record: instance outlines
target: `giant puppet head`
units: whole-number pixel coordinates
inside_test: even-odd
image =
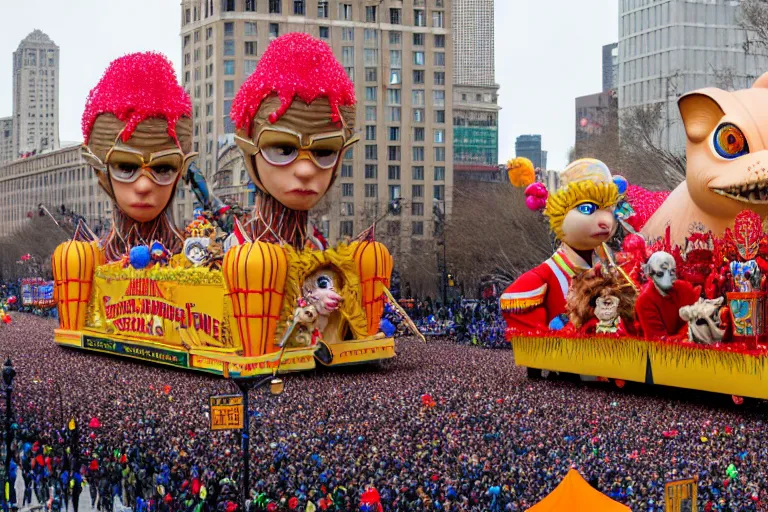
[[[233,103],[230,115],[236,127],[236,140],[245,157],[245,162],[251,179],[260,190],[289,209],[304,212],[314,207],[328,191],[337,174],[343,153],[354,142],[355,104],[354,86],[326,43],[302,33],[290,33],[276,39],[271,43],[261,58],[255,71],[240,88]]]
[[[114,201],[118,209],[130,219],[138,223],[150,223],[164,214],[171,202],[177,184],[195,154],[191,152],[192,136],[192,111],[189,96],[178,84],[172,64],[162,54],[148,52],[130,54],[115,60],[110,64],[98,84],[89,93],[82,121],[84,140],[83,155],[96,172],[101,187]]]
[[[618,222],[614,214],[614,209],[619,199],[619,190],[608,167],[599,160],[585,158],[577,160],[567,166],[560,174],[560,185],[558,190],[548,196],[544,213],[549,219],[551,229],[560,241],[572,248],[581,251],[593,250],[608,240],[616,233]]]
[[[652,254],[645,265],[643,266],[643,270],[647,276],[651,279],[658,291],[664,296],[672,289],[677,278],[676,271],[676,262],[673,256],[667,252],[659,251]]]

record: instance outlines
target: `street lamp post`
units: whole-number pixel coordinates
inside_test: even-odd
[[[243,465],[241,489],[241,502],[242,512],[246,512],[246,503],[248,499],[250,476],[250,459],[249,455],[250,437],[249,391],[257,389],[269,384],[270,393],[275,396],[279,395],[283,392],[284,386],[283,380],[277,377],[275,372],[274,374],[262,379],[258,381],[254,381],[247,379],[233,379],[233,380],[242,393],[244,414],[243,423],[243,428],[241,432],[241,443],[243,456],[244,460]]]
[[[2,375],[5,386],[6,400],[6,448],[5,471],[5,480],[3,483],[4,494],[3,498],[4,510],[9,510],[10,488],[10,474],[11,452],[12,437],[11,420],[12,416],[11,395],[13,387],[13,379],[15,378],[16,372],[13,367],[10,357],[8,357],[2,369]]]

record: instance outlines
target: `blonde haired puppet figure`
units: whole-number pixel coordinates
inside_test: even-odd
[[[542,183],[533,183],[526,190],[526,202],[531,209],[543,208],[551,229],[560,243],[556,252],[546,261],[522,275],[509,286],[501,296],[501,309],[509,329],[535,330],[548,328],[551,321],[566,311],[566,298],[572,279],[605,258],[602,245],[615,235],[618,224],[615,209],[627,187],[627,181],[619,176],[614,176],[603,162],[593,159],[580,159],[572,163],[561,172],[559,189],[549,194]]]

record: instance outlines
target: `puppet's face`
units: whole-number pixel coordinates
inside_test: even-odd
[[[645,272],[652,281],[658,290],[665,293],[671,290],[677,278],[676,273],[676,263],[672,254],[660,251],[652,254],[644,268]]]
[[[327,316],[336,311],[339,307],[343,299],[338,292],[342,285],[341,277],[335,270],[328,268],[324,268],[319,270],[307,277],[303,286],[303,292],[308,301],[315,307],[319,315],[323,316]]]
[[[605,293],[596,299],[595,310],[595,315],[597,319],[603,322],[613,321],[618,315],[619,298],[609,293]]]
[[[573,248],[579,250],[592,250],[609,240],[614,234],[617,228],[617,222],[612,207],[600,209],[594,202],[583,202],[570,210],[565,216],[562,223],[562,229],[563,235],[560,241]]]

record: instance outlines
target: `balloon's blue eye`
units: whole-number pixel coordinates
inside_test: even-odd
[[[578,211],[583,214],[586,215],[592,215],[598,208],[596,204],[594,203],[586,202],[588,203],[583,203],[577,206]]]

